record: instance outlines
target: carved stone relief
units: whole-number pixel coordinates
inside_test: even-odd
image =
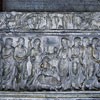
[[[22,36],[23,32],[22,34],[21,32],[19,36],[15,36],[13,32],[13,35],[3,36],[1,34],[0,43],[0,69],[1,67],[0,74],[0,90],[13,90],[17,91],[22,90],[33,91],[48,90],[61,91],[82,90],[100,90],[100,35],[95,36],[93,35],[82,35],[79,33],[74,34],[70,33],[59,34],[55,33],[57,35],[51,35],[51,33],[45,34],[33,33],[35,34],[29,33],[27,34]]]
[[[100,30],[100,24],[99,20],[100,14],[99,12],[91,12],[85,13],[87,12],[81,13],[76,13],[72,12],[68,13],[64,12],[66,13],[50,13],[44,12],[46,13],[42,13],[36,12],[38,13],[33,12],[29,13],[23,12],[3,12],[5,13],[0,13],[0,29],[11,31],[16,31],[27,32],[35,30],[56,30],[54,29],[59,30]]]
[[[33,91],[37,92],[44,91],[54,91],[58,98],[53,100],[58,100],[64,95],[61,100],[68,100],[64,97],[69,97],[69,93],[67,94],[62,94],[65,92],[66,93],[69,91],[83,91],[79,95],[83,96],[83,92],[96,90],[98,92],[94,93],[99,97],[100,83],[100,20],[99,22],[100,12],[90,12],[78,13],[71,12],[57,13],[43,12],[45,13],[39,12],[6,12],[0,14],[0,91]],[[78,97],[77,92],[72,100],[81,100],[76,98]],[[48,100],[50,99],[45,97],[44,100]],[[56,93],[61,91],[61,95]],[[70,98],[73,96],[70,94]],[[48,94],[44,93],[45,96]],[[91,97],[93,96],[88,95]]]
[[[34,13],[17,12],[7,12],[6,14],[5,12],[6,20],[6,25],[8,30],[13,31],[19,31],[26,32],[26,31],[28,32],[32,30],[38,30],[36,29],[47,30],[51,30],[55,29],[62,30],[70,29],[77,30],[75,29],[80,30],[100,30],[100,20],[99,22],[100,13],[98,12],[91,12],[85,13],[87,12],[81,13],[73,13],[75,12],[67,13],[46,13],[48,12],[44,13],[36,13],[32,12]],[[5,21],[2,20],[0,24],[4,24],[5,23],[1,23]],[[5,17],[2,18],[4,19]]]

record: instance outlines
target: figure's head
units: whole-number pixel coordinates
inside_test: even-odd
[[[58,52],[58,48],[56,47],[54,47],[53,50],[54,53],[57,53]]]
[[[29,18],[27,22],[29,25],[32,24],[32,20],[30,19]]]
[[[83,45],[87,45],[85,46],[89,45],[89,41],[90,42],[88,37],[84,37],[83,40]]]
[[[41,42],[42,41],[38,38],[36,38],[33,43],[35,46],[40,46]]]
[[[81,44],[81,38],[79,37],[75,37],[74,39],[74,43],[77,47],[78,46]]]
[[[96,37],[95,36],[92,40],[92,44],[95,45],[99,42],[99,39]]]
[[[42,61],[44,62],[42,63],[49,62],[50,58],[47,56],[45,56]]]
[[[13,40],[12,38],[6,38],[5,42],[5,46],[6,45],[12,46]]]
[[[19,45],[24,45],[25,43],[25,39],[23,37],[19,37],[21,38],[18,38],[18,41]]]
[[[68,46],[69,40],[68,38],[62,38],[61,41],[61,45],[64,47]]]

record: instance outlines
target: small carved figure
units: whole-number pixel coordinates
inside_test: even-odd
[[[62,85],[62,88],[65,90],[69,88],[70,88],[70,77],[69,79],[70,75],[69,63],[71,59],[70,60],[69,54],[70,48],[68,44],[69,44],[69,40],[66,38],[62,38],[61,41],[61,46],[62,46],[60,50],[59,51],[58,58],[59,56],[59,66],[58,64],[59,73]]]
[[[63,21],[64,17],[63,15],[59,15],[58,17],[58,14],[54,14],[52,17],[52,29],[63,29],[64,27],[64,25]]]
[[[84,89],[92,90],[96,90],[100,89],[100,83],[99,83],[97,78],[96,75],[95,71],[96,71],[95,67],[93,67],[92,71],[91,69],[91,73],[88,78],[88,79],[85,80],[83,85]]]
[[[46,18],[47,20],[47,14],[42,15],[44,14],[40,14],[38,17],[38,28],[41,29],[46,29],[47,27]]]
[[[29,76],[28,83],[27,84],[29,86],[32,82],[34,79],[35,74],[37,74],[40,67],[41,59],[42,59],[42,50],[40,46],[41,45],[41,40],[39,38],[37,38],[33,41],[33,44],[31,43],[32,42],[32,39],[29,40],[29,52],[30,52],[30,61],[32,65],[31,74],[30,77]],[[33,45],[33,46],[32,46]]]
[[[25,46],[25,39],[23,37],[19,37],[18,40],[18,42],[16,43],[18,43],[16,47],[15,48],[14,57],[16,61],[17,75],[17,82],[18,88],[16,89],[22,88],[23,90],[26,84],[26,81],[28,76],[27,67],[27,61],[28,55],[27,51],[28,51],[26,47]]]
[[[81,87],[84,81],[84,77],[85,78],[82,71],[82,66],[81,68],[82,64],[81,66],[82,62],[82,58],[81,47],[80,43],[81,45],[81,38],[79,37],[75,37],[74,40],[74,45],[72,47],[71,60],[72,58],[72,66],[71,77],[71,81],[72,89],[81,89]]]
[[[13,89],[15,88],[14,85],[15,80],[14,82],[15,78],[15,61],[13,57],[14,55],[14,47],[12,46],[13,40],[12,38],[7,38],[5,41],[5,45],[2,51],[3,63],[3,80],[2,85],[3,89],[8,90],[9,89]]]
[[[91,50],[92,50],[89,42],[90,42],[88,38],[89,37],[85,37],[83,38],[83,42],[82,55],[82,60],[84,71],[84,73],[86,77],[87,80],[91,72],[92,71],[89,71],[93,69],[89,67],[91,66],[92,68],[92,54]]]
[[[92,61],[94,68],[95,66],[96,72],[98,79],[100,78],[100,43],[99,45],[100,41],[99,39],[95,37],[95,38],[92,39],[92,55],[93,61]],[[99,81],[100,81],[100,80],[99,79]]]
[[[31,14],[33,15],[29,15],[26,17],[27,23],[26,24],[26,28],[33,29],[37,29],[38,27],[38,20],[37,15],[33,14],[35,15]]]
[[[91,21],[92,21],[91,17],[91,13],[85,13],[83,14],[77,14],[77,15],[73,17],[73,22],[76,30],[77,29],[90,29],[91,27]]]

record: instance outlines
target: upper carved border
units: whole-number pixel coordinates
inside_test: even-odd
[[[9,31],[16,31],[27,32],[35,30],[85,30],[83,31],[90,30],[88,31],[93,30],[100,30],[100,13],[98,12],[86,12],[80,13],[76,12],[78,13],[71,12],[67,13],[68,12],[61,13],[39,12],[38,13],[34,12],[4,12],[6,13],[1,13],[0,16],[0,29],[5,29]]]

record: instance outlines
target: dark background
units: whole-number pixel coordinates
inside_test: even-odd
[[[0,11],[2,11],[3,6],[2,8],[3,3],[2,5],[2,0],[0,0]]]
[[[67,12],[65,11],[69,12],[73,11],[78,12],[78,11],[81,12],[85,12],[83,11],[87,12],[91,11],[95,12],[96,11],[100,11],[100,0],[0,0],[0,11],[24,11],[22,12],[27,11],[44,11],[59,12]]]

